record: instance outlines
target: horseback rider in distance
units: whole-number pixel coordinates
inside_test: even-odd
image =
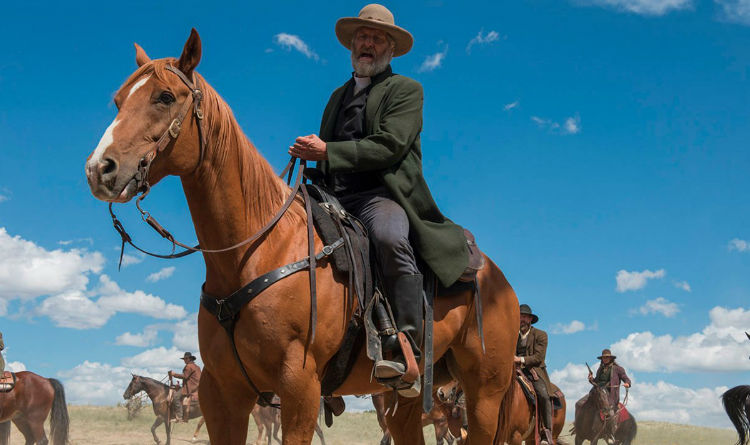
[[[319,135],[299,136],[288,150],[291,155],[305,160],[316,161],[326,187],[338,198],[345,209],[364,223],[369,234],[381,272],[383,289],[393,314],[398,332],[404,333],[418,364],[421,356],[423,309],[423,277],[417,265],[417,254],[430,267],[444,286],[450,286],[469,271],[469,251],[463,230],[440,212],[431,195],[422,173],[421,141],[423,90],[418,81],[393,73],[390,65],[391,59],[405,54],[412,48],[413,38],[409,32],[395,24],[392,13],[380,4],[369,4],[357,16],[338,19],[335,29],[338,41],[351,52],[352,77],[332,94],[324,111]],[[393,360],[381,360],[376,363],[374,373],[379,379],[397,379],[406,372],[405,358],[394,336],[383,337],[383,352],[393,352]],[[421,392],[418,378],[411,387],[398,389],[403,397],[416,397]]]
[[[608,349],[604,349],[599,357],[600,363],[595,376],[589,368],[588,380],[594,386],[589,393],[576,402],[576,407],[575,414],[577,423],[579,418],[582,414],[584,405],[588,402],[592,392],[600,388],[607,388],[609,396],[609,405],[613,410],[618,408],[619,400],[619,391],[621,383],[626,388],[630,388],[632,383],[622,366],[615,362],[616,356]]]
[[[173,402],[177,421],[185,423],[189,420],[190,409],[191,403],[198,400],[198,390],[201,373],[200,367],[195,363],[196,357],[190,352],[185,352],[182,358],[186,364],[181,374],[176,373],[171,370],[168,373],[170,377],[175,377],[183,380],[181,404],[182,406],[180,410],[179,398],[175,398]]]
[[[532,327],[539,319],[527,304],[520,304],[520,328],[517,342],[516,355],[514,359],[515,364],[520,367],[525,376],[532,382],[536,394],[543,427],[542,438],[542,444],[553,444],[552,425],[552,403],[549,395],[553,392],[549,377],[547,373],[545,360],[548,343],[548,337],[545,331]]]

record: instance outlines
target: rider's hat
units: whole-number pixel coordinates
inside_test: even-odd
[[[607,357],[611,357],[613,360],[617,358],[616,357],[614,354],[613,356],[611,352],[609,349],[605,349],[601,352],[603,353],[598,357],[596,358],[600,360]]]
[[[411,48],[413,44],[413,37],[407,30],[395,25],[394,16],[388,9],[381,5],[377,4],[370,4],[362,8],[357,17],[345,17],[340,19],[336,22],[335,29],[336,34],[341,44],[351,51],[352,41],[357,29],[361,27],[366,27],[373,28],[384,31],[393,38],[395,44],[393,56],[396,57],[406,54]]]
[[[194,356],[193,356],[191,352],[185,352],[183,357],[182,358],[183,360],[190,359],[194,361],[198,359]]]
[[[525,304],[521,304],[520,307],[520,314],[524,314],[529,315],[532,317],[531,325],[532,324],[536,323],[539,319],[538,315],[533,314],[531,309],[529,305]]]

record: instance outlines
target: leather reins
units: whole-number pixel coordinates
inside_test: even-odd
[[[199,244],[192,247],[178,241],[147,211],[142,208],[141,201],[148,195],[150,188],[147,178],[150,167],[157,154],[163,151],[172,141],[177,139],[191,105],[198,126],[200,150],[199,160],[194,172],[200,167],[204,159],[206,142],[203,127],[203,112],[201,108],[203,93],[177,68],[167,64],[166,69],[177,75],[191,92],[177,115],[150,151],[139,162],[138,171],[135,176],[137,190],[142,193],[136,200],[136,206],[143,220],[164,238],[172,243],[172,252],[168,254],[159,254],[148,251],[135,244],[114,212],[112,203],[109,204],[109,212],[115,229],[121,237],[121,250],[118,268],[121,266],[126,243],[146,255],[164,259],[180,258],[196,252],[211,253],[226,252],[257,241],[271,230],[291,206],[298,192],[302,192],[307,218],[308,256],[302,260],[286,265],[260,276],[226,298],[211,297],[202,291],[201,304],[214,315],[228,333],[233,353],[243,376],[249,385],[265,405],[279,408],[280,404],[274,404],[254,383],[247,372],[240,358],[234,339],[234,326],[242,306],[248,302],[271,284],[296,272],[309,268],[309,275],[311,298],[310,331],[308,346],[314,341],[317,317],[316,276],[315,272],[318,261],[332,254],[334,250],[343,245],[343,238],[325,247],[316,255],[314,244],[314,230],[311,211],[311,204],[306,187],[303,183],[303,174],[306,167],[306,161],[293,156],[279,177],[287,176],[287,185],[291,184],[294,168],[299,160],[298,172],[289,195],[275,215],[256,233],[234,245],[218,249],[203,249]],[[175,253],[175,246],[180,246],[184,251]],[[256,286],[256,291],[252,291],[252,286]],[[258,281],[264,282],[259,286]]]

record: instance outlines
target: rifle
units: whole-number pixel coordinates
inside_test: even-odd
[[[586,364],[589,374],[589,378],[593,377],[593,372],[588,363],[586,362],[584,363]]]

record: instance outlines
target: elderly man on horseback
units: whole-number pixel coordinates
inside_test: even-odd
[[[528,304],[520,304],[520,327],[514,361],[521,369],[524,374],[532,383],[537,396],[543,428],[543,444],[553,444],[552,425],[552,403],[549,395],[554,392],[546,369],[545,359],[548,342],[548,337],[546,332],[531,326],[540,319],[533,312]]]
[[[352,77],[332,94],[324,111],[319,136],[314,134],[297,138],[289,153],[302,159],[317,161],[326,186],[340,201],[346,210],[364,223],[376,252],[384,292],[388,300],[398,331],[404,333],[418,364],[421,354],[423,307],[423,277],[417,265],[417,255],[429,266],[444,286],[450,286],[467,272],[470,281],[477,270],[469,268],[469,251],[463,229],[442,215],[433,199],[422,174],[421,141],[423,90],[417,81],[393,72],[390,65],[392,58],[407,54],[414,41],[409,31],[395,25],[392,13],[382,5],[372,4],[364,7],[357,17],[341,18],[334,29],[340,43],[351,51]],[[375,376],[381,379],[402,377],[406,369],[405,358],[407,351],[401,352],[394,335],[383,338],[383,351],[393,353],[393,360],[380,360],[375,365]],[[411,388],[399,391],[404,397],[417,396],[420,390],[418,378]]]
[[[177,398],[173,403],[177,421],[186,423],[190,418],[190,407],[192,403],[197,402],[198,398],[198,391],[201,373],[200,367],[195,363],[196,357],[190,352],[185,352],[182,358],[186,362],[181,375],[170,370],[168,376],[183,379],[181,403],[182,410]]]

